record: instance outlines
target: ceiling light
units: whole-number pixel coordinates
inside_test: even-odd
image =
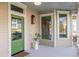
[[[39,2],[34,2],[35,5],[41,5],[43,3]]]

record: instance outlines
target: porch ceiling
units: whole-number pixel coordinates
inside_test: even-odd
[[[39,14],[44,13],[52,12],[54,8],[55,9],[62,9],[65,10],[63,9],[68,10],[75,10],[77,7],[77,2],[42,2],[42,4],[38,6],[34,5],[33,2],[21,2],[31,8],[39,13]]]

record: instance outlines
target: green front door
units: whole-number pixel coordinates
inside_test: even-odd
[[[12,43],[11,52],[12,56],[13,55],[19,52],[24,50],[24,29],[23,31],[24,27],[24,23],[23,22],[24,18],[20,16],[12,15],[11,18],[12,19],[11,22],[11,32],[12,40],[11,45]]]

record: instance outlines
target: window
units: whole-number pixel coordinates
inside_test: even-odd
[[[45,16],[41,18],[41,23],[42,21],[41,25],[42,29],[41,27],[42,31],[42,39],[47,39],[51,40],[51,16]]]
[[[19,7],[12,5],[11,6],[11,10],[16,11],[20,13],[23,13],[23,9]]]
[[[59,37],[62,38],[60,37],[65,37],[66,39],[67,35],[67,14],[59,14]]]

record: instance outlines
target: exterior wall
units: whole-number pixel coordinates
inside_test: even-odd
[[[27,16],[26,14],[27,20],[26,18],[27,22],[27,29],[26,27],[27,31],[27,40],[26,45],[27,43],[27,49],[31,48],[31,46],[35,33],[38,32],[39,34],[39,19],[38,14],[34,11],[27,7]],[[36,21],[35,19],[35,24],[31,24],[31,15],[35,15]]]
[[[39,43],[41,45],[49,46],[50,47],[54,47],[54,41],[53,40],[49,40],[45,39],[47,40],[44,39],[42,40],[40,40]]]
[[[72,45],[72,44],[69,39],[65,39],[61,40],[57,40],[56,43],[56,47],[67,47]]]
[[[69,22],[68,27],[69,25],[68,29],[69,27],[69,32],[68,30],[69,36],[68,34],[69,38],[67,39],[58,39],[58,34],[57,30],[58,28],[57,23],[58,19],[57,21],[57,16],[56,12],[58,11],[54,10],[53,14],[54,16],[53,17],[55,18],[53,18],[55,26],[54,24],[54,41],[55,42],[44,40],[42,42],[42,39],[40,44],[49,45],[47,46],[51,45],[51,43],[49,42],[52,42],[52,46],[53,44],[55,48],[56,47],[65,47],[72,46],[72,35],[71,37],[72,30],[71,32],[72,27],[71,18],[71,14],[69,14]],[[44,44],[47,42],[48,42],[48,44]],[[61,11],[62,11],[62,10],[61,9]],[[71,11],[70,10],[70,12],[71,12]]]
[[[10,50],[9,47],[10,49],[9,44],[10,44],[9,37],[9,33],[7,32],[9,32],[8,28],[9,30],[8,25],[8,3],[2,3],[1,1],[0,6],[0,28],[1,26],[0,33],[0,56],[3,57],[11,56],[8,54],[10,54]],[[35,33],[38,32],[39,34],[39,25],[40,27],[39,22],[39,17],[37,13],[29,8],[26,8],[26,17],[25,21],[26,19],[25,24],[26,22],[25,26],[25,30],[26,28],[25,33],[25,37],[26,35],[25,42],[25,50],[30,49],[31,48],[31,44],[33,40],[32,38],[33,38]],[[35,15],[36,18],[35,23],[36,24],[31,24],[31,15]]]
[[[0,54],[1,58],[3,56],[7,57],[5,56],[9,56],[9,40],[8,36],[9,38],[8,33],[8,3],[0,3]]]

